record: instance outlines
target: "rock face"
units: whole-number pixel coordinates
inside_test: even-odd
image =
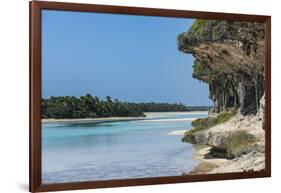
[[[192,134],[193,138],[192,143],[197,144],[202,144],[217,148],[218,149],[226,149],[229,137],[232,133],[243,130],[248,132],[248,133],[253,135],[256,139],[257,140],[255,144],[256,145],[264,147],[264,131],[262,128],[262,119],[258,116],[254,115],[250,115],[244,116],[239,113],[238,113],[228,121],[222,124],[217,125],[208,129],[202,131],[196,132]],[[258,147],[258,148],[263,149],[265,148]]]
[[[234,22],[207,20],[196,20],[192,26],[187,32],[181,33],[178,37],[178,49],[183,52],[194,55],[195,60],[193,66],[193,77],[206,83],[209,85],[210,99],[214,101],[214,106],[210,113],[209,117],[202,121],[198,121],[197,126],[185,133],[183,141],[195,144],[201,144],[211,147],[209,154],[212,156],[223,157],[231,159],[222,164],[215,164],[219,165],[209,173],[237,172],[247,170],[260,170],[264,169],[264,132],[263,128],[264,116],[264,68],[265,56],[264,52],[265,36],[264,23],[242,22]],[[231,112],[234,108],[240,110],[229,119],[218,124],[213,124],[212,120],[218,120],[221,115]],[[206,162],[207,156],[202,159]]]
[[[214,106],[211,112],[216,113],[229,110],[230,108],[237,107],[240,109],[242,115],[256,114],[260,106],[260,100],[264,93],[264,44],[265,32],[263,23],[243,22],[232,22],[212,20],[196,20],[191,28],[187,32],[181,33],[178,37],[178,49],[183,52],[188,53],[193,55],[195,59],[193,67],[193,77],[209,84],[210,98],[214,102]]]

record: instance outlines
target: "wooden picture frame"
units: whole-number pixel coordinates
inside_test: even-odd
[[[159,184],[176,183],[204,181],[223,180],[235,179],[271,177],[271,16],[222,13],[192,11],[161,9],[134,7],[113,6],[84,4],[38,1],[31,1],[30,3],[30,148],[30,184],[29,188],[30,192],[58,191],[63,190],[69,190],[112,187],[130,186]],[[41,179],[41,69],[41,10],[50,10],[73,11],[85,12],[108,13],[133,15],[156,16],[183,18],[194,18],[239,21],[260,22],[265,23],[265,129],[265,170],[254,172],[244,172],[216,174],[202,174],[187,176],[155,177],[151,178],[125,179],[116,180],[96,181],[50,184],[42,184]]]

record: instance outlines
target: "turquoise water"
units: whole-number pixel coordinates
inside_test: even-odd
[[[181,143],[181,135],[171,135],[172,131],[187,129],[191,127],[191,122],[189,118],[205,117],[206,113],[199,114],[181,113],[150,113],[145,120],[103,123],[50,123],[42,125],[42,179],[43,183],[58,183],[63,182],[88,181],[151,177],[166,176],[174,176],[191,171],[193,167],[197,165],[197,161],[192,158],[194,150],[192,145],[185,143]]]

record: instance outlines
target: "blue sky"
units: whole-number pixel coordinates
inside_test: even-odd
[[[192,64],[194,60],[192,56],[178,51],[176,40],[178,34],[188,29],[194,20],[174,18],[122,15],[58,11],[44,10],[42,14],[42,94],[44,98],[52,96],[63,96],[67,95],[76,96],[80,96],[89,93],[99,97],[104,98],[108,95],[121,101],[140,102],[166,102],[173,103],[180,102],[187,105],[210,105],[211,103],[208,97],[208,85],[192,78]]]

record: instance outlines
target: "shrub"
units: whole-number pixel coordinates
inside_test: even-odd
[[[203,71],[203,67],[200,63],[195,60],[192,66],[193,68],[193,73],[195,74],[199,74]]]
[[[229,112],[225,112],[221,113],[216,117],[215,122],[216,125],[219,124],[223,123],[227,121],[231,118],[237,113],[238,109],[236,108],[233,109]]]
[[[227,121],[237,113],[237,108],[235,108],[229,112],[224,112],[220,113],[217,117],[210,117],[197,119],[192,122],[192,126],[195,128],[189,131],[193,133],[195,132],[207,129],[216,125],[223,123]]]
[[[197,132],[205,130],[214,126],[218,125],[227,121],[236,114],[238,109],[236,107],[229,112],[224,112],[220,113],[217,117],[213,117],[201,118],[195,120],[191,123],[193,127],[193,128],[185,133],[183,139],[182,137],[182,141],[186,142],[193,143],[194,139],[194,138],[193,134]]]
[[[195,20],[195,21],[192,25],[189,31],[197,32],[198,33],[202,33],[202,27],[206,22],[207,21],[202,19],[199,19]]]
[[[250,151],[254,145],[256,139],[254,135],[250,134],[243,130],[239,130],[229,136],[227,140],[227,151],[228,157],[232,158],[235,157],[242,155]]]
[[[213,70],[207,66],[203,66],[202,63],[201,63],[196,60],[195,60],[192,66],[193,68],[193,77],[202,78],[206,80],[211,80],[215,78],[216,76],[217,78],[217,72]]]

